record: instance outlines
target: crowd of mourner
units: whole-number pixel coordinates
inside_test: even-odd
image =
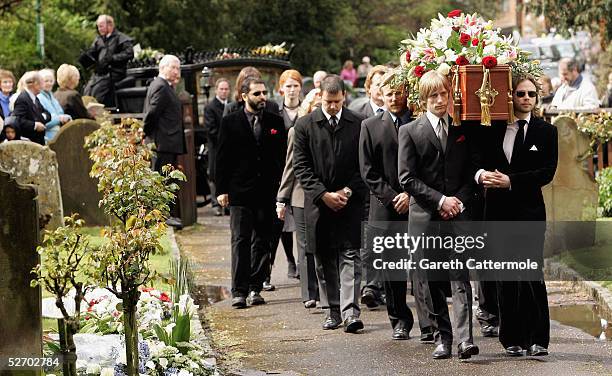
[[[361,307],[386,306],[393,340],[408,340],[416,331],[420,342],[437,344],[431,356],[436,359],[451,358],[453,341],[462,360],[480,353],[473,336],[473,317],[478,321],[483,336],[498,337],[508,356],[547,355],[550,335],[547,295],[544,281],[471,281],[466,273],[450,276],[447,281],[432,281],[414,274],[392,279],[372,267],[373,254],[362,242],[362,222],[430,223],[482,219],[504,221],[546,221],[541,188],[553,179],[557,166],[557,128],[535,115],[535,106],[545,104],[561,109],[611,106],[612,74],[606,95],[599,97],[593,84],[579,70],[575,60],[563,59],[558,66],[562,84],[553,94],[549,78],[513,77],[514,124],[494,124],[496,141],[478,145],[464,125],[454,126],[449,111],[452,91],[447,77],[435,71],[425,73],[418,84],[420,112],[408,107],[406,88],[394,84],[397,72],[393,67],[374,65],[364,59],[358,75],[365,75],[366,102],[352,111],[345,105],[347,85],[352,85],[358,76],[350,62],[339,75],[318,71],[313,76],[314,90],[302,95],[303,76],[297,70],[287,69],[279,77],[280,102],[271,100],[271,90],[255,67],[244,67],[236,79],[231,101],[231,80],[216,78],[214,96],[206,107],[204,116],[209,155],[209,174],[215,216],[229,213],[231,244],[232,307],[266,304],[261,292],[275,290],[270,277],[278,246],[281,242],[288,264],[288,277],[300,279],[302,303],[306,309],[322,308],[326,314],[321,329],[357,333],[365,327],[360,318]],[[0,115],[3,141],[26,140],[45,145],[72,119],[93,118],[97,102],[113,107],[113,84],[125,77],[127,63],[133,56],[132,39],[116,30],[111,16],[101,15],[97,21],[99,35],[79,62],[95,67],[84,93],[95,98],[86,106],[78,89],[80,76],[78,68],[64,63],[55,72],[51,69],[27,72],[17,81],[12,72],[0,69]],[[168,54],[159,61],[159,75],[150,84],[144,106],[144,133],[156,146],[155,170],[166,164],[177,165],[177,156],[185,152],[181,108],[175,89],[180,79],[180,60]],[[413,294],[418,330],[407,300],[407,293]],[[473,289],[477,291],[478,309],[472,313]],[[452,297],[454,331],[446,298]],[[477,214],[475,207],[487,209]]]

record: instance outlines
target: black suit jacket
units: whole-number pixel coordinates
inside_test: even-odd
[[[546,221],[546,215],[545,206],[541,188],[552,181],[556,172],[558,156],[558,139],[557,128],[540,118],[532,117],[527,129],[525,141],[522,148],[517,156],[513,155],[509,164],[503,150],[503,143],[507,126],[503,123],[494,125],[485,130],[483,148],[482,168],[489,171],[499,170],[509,176],[511,184],[511,189],[499,189],[495,188],[487,189],[485,219],[503,221],[509,220],[538,221]]]
[[[216,145],[218,137],[219,130],[224,109],[225,105],[215,97],[205,108],[205,121],[204,125],[207,137],[209,142]]]
[[[181,103],[175,91],[166,80],[158,76],[153,81],[148,88],[144,106],[145,117],[144,118],[144,131],[146,135],[151,137],[155,142],[157,151],[165,153],[180,154],[186,153],[182,115]]]
[[[448,197],[455,196],[463,203],[465,208],[469,208],[475,184],[474,177],[476,170],[477,154],[473,151],[465,127],[449,125],[446,151],[444,152],[438,139],[426,115],[424,114],[406,126],[400,128],[399,135],[398,167],[400,184],[404,190],[410,194],[410,220],[424,221],[441,219],[438,212],[438,204],[443,195]],[[452,124],[452,120],[449,116],[446,124]],[[466,217],[465,214],[456,218]]]
[[[262,118],[260,143],[256,141],[252,128],[244,111],[240,109],[222,118],[218,141],[218,148],[216,158],[216,195],[229,194],[230,205],[241,206],[268,205],[273,209],[276,195],[279,187],[284,164],[287,147],[287,135],[282,118],[275,113],[264,110]]]
[[[360,175],[358,155],[360,128],[363,117],[343,107],[337,127],[333,131],[320,107],[309,114],[297,120],[295,127],[295,134],[293,163],[294,171],[305,192],[305,201],[304,205],[307,234],[307,245],[312,252],[328,248],[359,248],[361,244],[361,222],[367,189]],[[321,199],[324,193],[336,191],[348,186],[353,193],[345,207],[336,213],[326,206]]]
[[[17,124],[20,129],[21,135],[28,138],[28,139],[41,145],[45,145],[44,138],[45,131],[39,132],[35,130],[35,122],[40,122],[44,124],[50,120],[51,116],[49,112],[43,108],[37,98],[35,103],[30,97],[27,91],[23,90],[16,99],[13,114],[17,120]]]
[[[386,111],[381,114],[376,115],[363,121],[361,127],[359,154],[361,176],[371,192],[369,217],[369,221],[386,221],[407,220],[407,214],[399,215],[393,207],[392,201],[399,193],[403,192],[398,177],[398,132],[390,114]],[[411,114],[408,110],[399,120],[400,127],[409,122]]]

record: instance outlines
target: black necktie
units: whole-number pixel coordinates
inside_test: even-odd
[[[337,125],[337,120],[336,116],[331,116],[330,119],[330,124],[333,130],[334,129],[335,129]]]
[[[400,124],[399,121],[399,117],[396,117],[394,121],[394,123],[397,131],[397,128],[398,130]]]
[[[513,146],[513,149],[511,158],[511,162],[515,160],[515,156],[518,156],[522,147],[524,143],[524,128],[528,121],[524,120],[518,120],[518,124],[519,128],[516,135]]]
[[[376,112],[377,115],[382,113],[385,111],[381,108],[378,108]]]

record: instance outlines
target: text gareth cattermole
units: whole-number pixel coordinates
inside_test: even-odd
[[[398,233],[393,236],[377,236],[373,237],[373,252],[377,253],[381,253],[387,249],[391,249],[400,250],[404,249],[412,253],[419,249],[438,249],[453,250],[458,253],[462,253],[466,250],[476,249],[481,250],[485,247],[485,243],[486,233],[479,236],[427,236],[423,234],[420,236],[413,236],[406,233]]]

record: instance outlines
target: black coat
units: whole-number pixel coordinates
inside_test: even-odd
[[[126,76],[127,64],[134,57],[133,46],[133,42],[132,38],[116,30],[114,30],[109,37],[97,36],[89,49],[83,55],[80,59],[81,64],[87,67],[95,62],[95,73],[99,75],[105,75],[111,72],[114,83],[118,81]]]
[[[369,217],[369,221],[392,221],[407,220],[407,214],[401,216],[395,211],[392,200],[403,191],[398,178],[398,132],[390,114],[386,111],[381,114],[375,115],[363,121],[361,127],[359,154],[361,176],[371,192]],[[399,120],[400,127],[409,122],[411,114],[408,110]]]
[[[229,194],[230,205],[239,206],[269,205],[273,207],[280,182],[284,164],[287,147],[287,135],[282,118],[275,113],[264,110],[262,119],[260,144],[256,141],[252,128],[244,111],[240,110],[223,117],[219,133],[216,160],[216,195]]]
[[[204,123],[204,128],[206,133],[208,144],[208,153],[209,175],[209,179],[214,179],[216,172],[216,156],[218,145],[218,136],[225,105],[215,97],[205,108]]]
[[[304,205],[307,235],[306,243],[312,252],[330,248],[361,248],[361,220],[363,216],[364,204],[367,194],[367,189],[360,175],[358,153],[359,146],[360,124],[364,118],[344,107],[337,126],[333,131],[320,107],[298,120],[294,128],[295,132],[293,165],[295,173],[305,191],[305,201]],[[353,192],[344,208],[336,212],[327,207],[321,199],[324,193],[337,191],[348,186]]]
[[[50,120],[51,116],[49,112],[43,108],[38,99],[33,102],[27,91],[23,90],[16,99],[12,115],[16,117],[17,121],[17,125],[20,129],[21,136],[28,138],[28,139],[41,145],[45,145],[44,137],[45,131],[39,132],[35,130],[35,121],[44,124]]]
[[[527,127],[525,142],[518,156],[513,155],[511,163],[508,162],[503,150],[503,145],[506,129],[505,123],[497,124],[485,130],[485,142],[483,147],[482,168],[489,171],[497,170],[509,176],[511,184],[511,189],[499,189],[495,188],[487,189],[485,219],[502,221],[511,220],[534,221],[546,221],[546,215],[545,206],[541,188],[552,181],[556,172],[558,156],[558,139],[556,127],[539,118],[532,117]]]
[[[464,125],[458,126],[449,125],[446,152],[443,151],[440,142],[433,129],[427,117],[424,113],[414,121],[400,128],[399,135],[398,168],[400,185],[410,196],[410,220],[424,221],[441,219],[438,212],[438,205],[443,195],[448,197],[455,196],[463,203],[466,209],[470,207],[475,185],[474,176],[476,172],[478,154],[474,152]],[[452,120],[449,116],[446,124],[452,124]]]
[[[155,141],[157,151],[165,153],[180,154],[186,153],[181,103],[175,91],[166,80],[158,76],[154,80],[148,88],[144,106],[144,133]]]

